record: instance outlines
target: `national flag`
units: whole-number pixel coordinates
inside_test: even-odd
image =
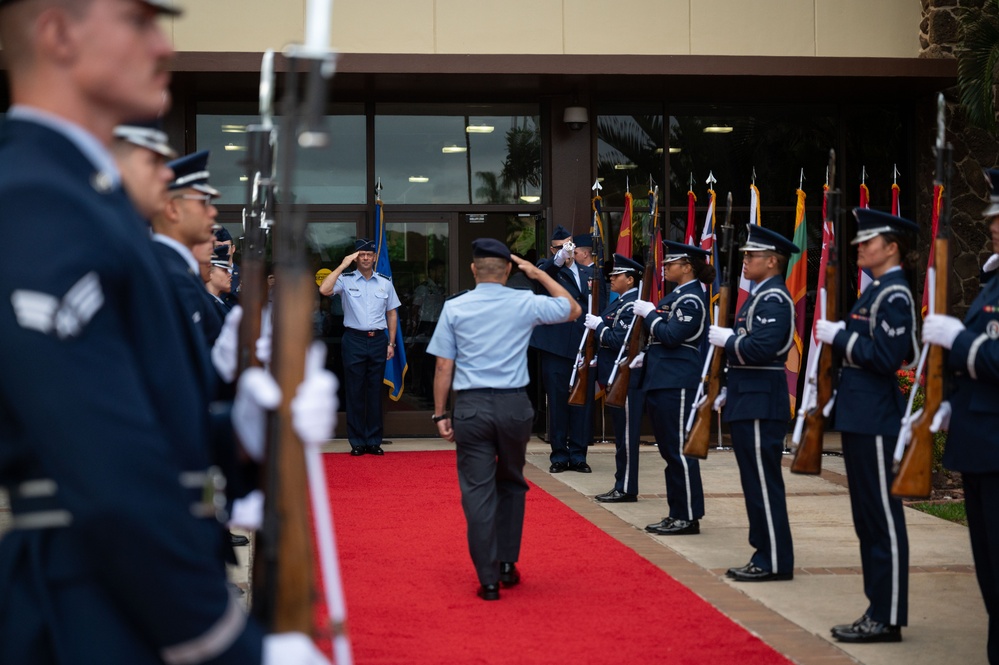
[[[944,188],[942,184],[937,184],[934,186],[931,222],[931,235],[927,273],[925,278],[922,299],[921,313],[924,319],[928,312],[930,292],[929,267],[934,266],[935,260],[935,241],[937,237],[940,213],[943,200]]]
[[[761,211],[760,194],[758,189],[754,183],[750,188],[751,189],[750,224],[761,225]],[[736,307],[736,313],[740,310],[742,306],[749,296],[751,283],[752,282],[740,274],[740,281]]]
[[[872,274],[867,270],[858,268],[858,297],[864,291],[873,280]],[[860,186],[860,198],[858,207],[866,209],[869,208],[869,189],[863,181]]]
[[[793,241],[798,247],[802,248],[802,252],[791,256],[788,264],[786,283],[794,304],[795,314],[795,324],[792,347],[789,351],[785,365],[792,417],[796,411],[797,385],[801,364],[805,326],[805,296],[807,289],[807,229],[805,209],[805,192],[799,188],[797,192],[796,214]]]
[[[721,285],[721,267],[718,257],[718,244],[716,240],[715,226],[716,192],[712,189],[708,189],[709,204],[700,240],[700,248],[711,252],[709,261],[715,268],[716,272],[714,281],[711,287],[710,301],[713,305],[719,297]],[[714,316],[712,307],[711,316],[713,321]]]
[[[653,252],[653,256],[655,263],[655,281],[650,298],[652,302],[657,303],[665,296],[664,255],[661,230],[658,226],[655,232]]]
[[[694,245],[695,243],[696,224],[695,215],[695,210],[696,196],[692,190],[688,190],[688,207],[686,232],[684,238],[684,243],[690,245]]]
[[[649,189],[649,217],[647,223],[645,236],[653,245],[650,253],[654,263],[653,278],[653,283],[650,290],[651,294],[650,298],[657,298],[652,302],[658,302],[660,295],[664,290],[664,281],[662,269],[662,238],[658,221],[658,187],[654,190]],[[650,229],[655,229],[655,233],[649,233]]]
[[[395,339],[395,352],[393,358],[386,363],[383,382],[390,387],[389,397],[394,401],[400,401],[404,388],[404,380],[408,367],[403,339],[401,320],[397,320]],[[377,257],[375,270],[381,274],[391,279],[392,275],[387,246],[383,215],[383,205],[381,199],[376,199],[375,216],[375,225],[377,241]],[[386,337],[389,334],[386,328]]]
[[[822,220],[822,244],[818,277],[817,298],[820,298],[826,283],[826,270],[830,251],[835,242],[835,234],[832,222],[827,217],[827,195],[829,188],[828,184],[824,184],[823,189]],[[807,360],[806,376],[810,376],[814,373],[818,358],[817,348],[818,340],[815,335],[816,323],[822,319],[823,303],[817,301],[814,315]]]
[[[628,258],[632,258],[632,234],[633,200],[632,194],[629,191],[625,193],[625,204],[618,237],[616,253]]]
[[[591,198],[592,220],[591,228],[596,229],[596,234],[599,239],[601,248],[607,248],[606,236],[603,224],[601,205],[602,197],[598,194]]]

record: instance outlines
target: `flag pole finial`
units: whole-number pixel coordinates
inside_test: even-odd
[[[694,183],[694,177],[692,172],[690,172],[689,183],[689,188],[692,192],[693,189]]]
[[[806,179],[804,175],[804,170],[805,169],[801,168],[799,180],[799,189],[803,189],[803,181]]]
[[[866,184],[866,166],[862,166],[862,184]]]
[[[380,192],[381,192],[383,188],[380,177],[378,177],[376,181],[375,194],[376,192],[376,198],[380,198]]]
[[[752,169],[752,174],[751,178],[752,180],[752,184],[755,186],[757,175],[756,177],[755,165]]]
[[[897,184],[897,177],[901,174],[897,167],[897,163],[893,165],[893,184]]]
[[[708,184],[710,190],[713,186],[717,181],[713,174],[713,171],[709,170],[709,175],[706,181],[706,184]]]
[[[829,184],[829,167],[827,164],[825,172],[825,184],[828,188]]]
[[[598,196],[600,191],[604,187],[600,184],[600,180],[598,177],[594,182],[593,187],[592,185],[591,190],[595,191]]]
[[[630,177],[626,175],[626,192],[630,192]]]

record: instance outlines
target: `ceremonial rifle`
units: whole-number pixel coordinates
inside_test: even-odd
[[[809,372],[806,378],[803,397],[792,439],[796,449],[791,468],[792,473],[815,475],[820,474],[824,434],[828,415],[826,411],[833,398],[837,368],[834,364],[833,346],[819,342],[816,347],[817,360],[809,363]],[[835,225],[838,219],[840,194],[838,189],[830,189],[826,194],[828,222],[834,230],[834,241],[828,249],[828,258],[825,270],[825,284],[819,295],[822,318],[828,321],[839,321],[839,285],[837,244],[839,237]],[[829,181],[835,187],[835,151],[830,149],[829,170]],[[814,395],[814,405],[810,403]]]
[[[725,361],[724,349],[716,349],[712,346],[708,351],[713,354],[702,377],[703,390],[698,390],[703,394],[702,401],[696,402],[695,417],[693,424],[688,428],[687,437],[682,453],[686,456],[701,459],[706,459],[708,452],[713,405],[720,391]],[[727,264],[722,276],[722,283],[719,293],[715,325],[728,328],[729,310],[732,288],[732,281],[738,279],[734,274],[735,238],[734,228],[731,223],[732,211],[732,195],[730,191],[727,198],[727,206],[725,222],[721,228],[724,245],[727,253]]]
[[[929,345],[924,351],[926,370],[924,386],[924,402],[921,415],[911,423],[911,436],[897,469],[890,493],[897,498],[924,499],[931,495],[933,445],[934,433],[930,431],[930,426],[943,400],[945,363],[944,349],[937,345]],[[944,98],[942,92],[938,97],[938,129],[936,145],[936,176],[935,185],[943,187],[943,197],[934,247],[934,263],[929,269],[933,293],[929,301],[929,313],[947,314],[950,263],[949,244],[951,208],[950,199],[952,160],[952,147],[945,139],[946,126]],[[918,371],[910,391],[916,392],[919,379]],[[902,428],[910,426],[909,418],[904,418]]]
[[[596,355],[597,349],[597,342],[592,330],[584,327],[584,333],[580,343],[570,380],[570,392],[568,404],[580,406],[585,405],[589,386],[592,382],[590,375],[591,365]],[[598,220],[600,213],[600,200],[599,196],[594,197],[593,220],[591,231],[592,236],[594,263],[591,268],[591,273],[589,281],[589,313],[595,316],[600,316],[600,281],[602,277],[601,268],[603,260],[602,240],[599,233]]]
[[[640,351],[645,348],[647,333],[638,316],[633,314],[632,319],[608,382],[606,398],[605,402],[608,406],[620,408],[625,406],[633,361]],[[650,190],[649,203],[649,221],[644,230],[646,245],[645,265],[642,280],[639,285],[639,298],[648,301],[651,296],[651,290],[655,280],[655,250],[654,245],[658,223],[658,186]]]

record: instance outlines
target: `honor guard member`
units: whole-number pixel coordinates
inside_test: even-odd
[[[162,211],[151,219],[154,247],[160,266],[173,286],[174,296],[179,298],[186,315],[200,327],[208,347],[212,346],[220,333],[224,319],[208,294],[200,274],[200,265],[193,253],[194,247],[213,240],[213,229],[218,212],[212,201],[221,194],[208,183],[210,175],[208,168],[209,151],[203,150],[177,159],[167,164],[174,174],[174,178],[168,186],[167,202]]]
[[[870,271],[873,279],[851,310],[845,322],[817,321],[816,336],[822,342],[830,345],[844,358],[836,395],[833,429],[840,430],[855,530],[859,539],[864,586],[869,605],[857,622],[832,627],[832,636],[842,642],[900,642],[902,626],[907,624],[908,570],[908,542],[902,502],[889,494],[893,479],[893,451],[905,410],[905,400],[898,388],[897,371],[917,353],[915,304],[901,265],[918,227],[910,221],[871,209],[857,208],[853,211],[859,231],[851,243],[857,246],[857,267]]]
[[[437,357],[434,390],[435,411],[432,417],[443,439],[456,443],[458,476],[466,522],[469,550],[480,584],[477,594],[484,600],[499,600],[499,584],[509,587],[518,584],[521,575],[516,567],[520,551],[527,486],[523,473],[527,443],[531,435],[534,413],[525,389],[529,382],[526,353],[532,329],[537,325],[554,324],[577,318],[582,310],[562,285],[526,260],[511,256],[507,246],[495,239],[478,239],[472,242],[475,288],[447,299],[426,352]],[[549,291],[551,298],[504,286],[511,272],[511,260],[531,279],[536,279]],[[449,393],[454,390],[453,417],[445,411]]]
[[[933,431],[949,429],[942,462],[945,467],[962,474],[969,532],[978,583],[989,616],[988,661],[994,665],[999,664],[999,514],[996,510],[999,500],[999,414],[996,407],[999,402],[999,279],[990,279],[971,305],[963,321],[941,314],[927,316],[923,324],[923,342],[938,345],[950,350],[947,361],[952,377],[948,401],[942,403],[931,427]],[[999,170],[989,170],[986,174],[992,187],[991,202],[985,213],[993,253],[999,253]]]
[[[320,287],[320,293],[327,296],[341,294],[345,328],[342,344],[346,406],[348,438],[353,456],[368,454],[383,455],[382,442],[383,437],[382,390],[386,362],[395,355],[396,328],[398,324],[397,309],[401,304],[390,278],[374,271],[376,248],[374,241],[359,238],[355,243],[355,252],[345,257],[340,265],[324,279]],[[355,260],[358,268],[352,272],[342,273]]]
[[[606,306],[608,295],[608,285],[601,269],[595,265],[593,254],[593,237],[591,233],[572,237],[575,247],[573,254],[575,264],[581,267],[589,268],[591,273],[590,285],[595,281],[599,288],[599,299],[597,307],[598,311],[602,311]],[[580,437],[587,446],[593,445],[593,407],[595,399],[595,392],[596,380],[591,373],[592,380],[587,388],[586,399],[582,421],[582,429]],[[587,467],[577,466],[576,470],[585,472]],[[589,302],[583,305],[585,311],[589,311]]]
[[[210,295],[216,310],[223,320],[232,309],[222,298],[231,291],[233,280],[233,270],[229,262],[228,250],[223,246],[219,246],[214,249],[209,266],[208,279],[205,283],[206,289]]]
[[[619,254],[613,254],[613,268],[610,272],[610,289],[620,296],[608,305],[599,317],[586,313],[585,326],[593,331],[599,344],[597,370],[598,382],[606,387],[629,328],[636,319],[633,305],[638,297],[638,284],[644,268],[640,263]],[[638,467],[641,423],[644,399],[640,384],[640,371],[631,371],[625,404],[623,408],[610,408],[615,436],[615,484],[611,490],[595,497],[597,501],[607,503],[636,502],[638,493]]]
[[[224,544],[210,468],[209,418],[199,373],[189,354],[186,331],[164,282],[149,276],[155,261],[147,226],[128,199],[110,149],[114,127],[131,118],[153,118],[162,110],[169,80],[170,41],[160,27],[159,15],[179,13],[170,0],[0,0],[0,29],[12,105],[0,125],[0,234],[0,413],[0,484],[11,498],[12,528],[0,541],[0,664],[100,663],[112,665],[286,663],[326,663],[304,634],[265,637],[228,590],[221,550]],[[49,270],[39,271],[33,247],[46,246]]]
[[[715,269],[706,262],[711,253],[700,248],[672,241],[663,241],[665,280],[678,285],[657,304],[637,299],[633,306],[635,313],[642,318],[648,332],[649,346],[645,352],[642,388],[645,393],[645,405],[652,424],[659,452],[666,463],[664,474],[669,512],[660,522],[648,525],[646,531],[659,535],[686,535],[699,533],[699,520],[704,514],[704,499],[698,459],[683,457],[684,433],[704,364],[701,347],[710,323],[707,296],[701,285],[714,283]]]
[[[568,470],[590,473],[591,469],[586,461],[587,447],[592,429],[586,422],[592,419],[592,408],[568,405],[572,369],[584,331],[582,315],[574,320],[555,326],[542,326],[535,329],[529,344],[540,351],[542,380],[547,398],[549,444],[552,450],[550,454],[550,473],[558,473]],[[584,313],[588,310],[590,269],[575,263],[573,257],[574,247],[569,231],[559,224],[553,233],[550,244],[551,256],[539,263],[538,267],[564,287]]]
[[[749,520],[749,543],[756,550],[747,565],[727,570],[727,576],[738,581],[789,580],[793,578],[793,550],[781,464],[784,442],[791,411],[784,366],[788,351],[793,343],[794,306],[784,281],[789,256],[801,250],[778,233],[754,224],[749,226],[747,242],[740,250],[744,252],[743,276],[752,282],[751,294],[736,315],[734,329],[711,325],[708,342],[724,350],[727,363],[727,387],[715,402],[715,409],[722,408],[723,421],[729,424]]]
[[[112,152],[120,169],[123,185],[137,211],[145,219],[149,220],[162,212],[166,204],[167,187],[174,178],[173,172],[167,165],[167,160],[175,158],[176,153],[169,144],[166,134],[154,125],[132,123],[118,126],[113,130],[114,141],[112,145]]]
[[[219,226],[213,230],[215,239],[214,245],[216,249],[220,247],[225,247],[227,253],[225,258],[229,262],[231,270],[232,282],[231,289],[223,294],[222,299],[230,309],[238,303],[238,296],[240,285],[240,275],[239,266],[232,260],[235,252],[235,246],[231,233],[224,227]]]

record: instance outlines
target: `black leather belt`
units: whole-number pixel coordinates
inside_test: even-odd
[[[384,333],[384,329],[366,330],[368,331],[349,328],[346,328],[346,331],[361,336],[369,337],[373,337],[380,333]]]
[[[480,388],[457,391],[460,394],[511,394],[526,393],[527,387],[521,387],[519,388]]]

